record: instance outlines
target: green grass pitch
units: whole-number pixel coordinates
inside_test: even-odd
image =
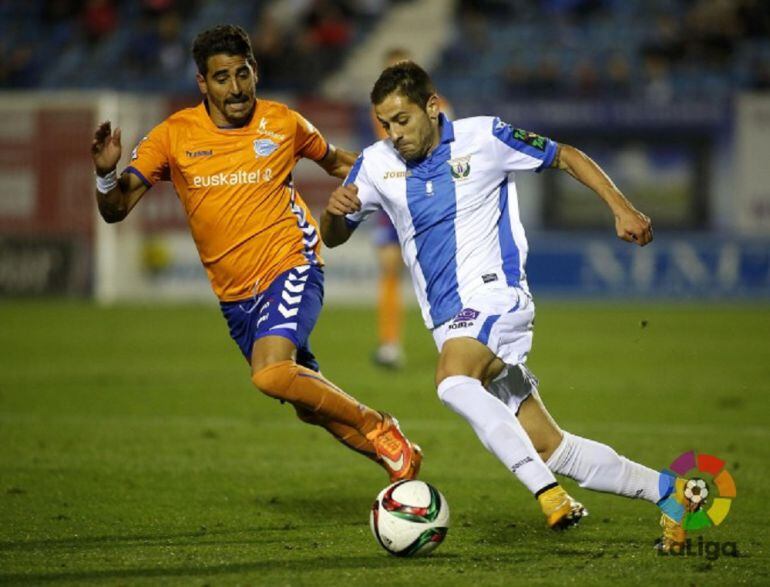
[[[333,441],[323,430],[299,423],[290,408],[260,395],[250,384],[247,368],[215,306],[99,308],[76,302],[0,302],[0,584],[42,585],[375,585],[662,584],[691,585],[770,584],[768,553],[768,465],[770,453],[770,305],[661,305],[540,302],[530,366],[540,379],[543,399],[564,429],[612,444],[620,453],[659,469],[690,448],[724,458],[737,483],[737,497],[723,525],[694,534],[692,557],[660,557],[652,549],[659,515],[653,505],[587,491],[565,484],[592,512],[580,527],[560,534],[547,530],[534,500],[479,443],[469,426],[439,403],[432,384],[435,350],[415,311],[408,318],[408,368],[396,374],[377,371],[368,360],[374,341],[374,315],[369,309],[326,308],[311,342],[327,376],[368,404],[397,414],[405,431],[426,451],[422,477],[441,489],[452,507],[452,525],[446,542],[430,558],[403,560],[385,554],[370,535],[367,510],[386,480],[383,470]],[[735,545],[740,556],[697,554],[698,540]]]

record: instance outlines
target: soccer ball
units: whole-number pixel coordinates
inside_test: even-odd
[[[704,480],[699,478],[693,478],[688,480],[685,486],[684,493],[685,498],[691,503],[694,509],[697,509],[702,506],[709,494],[708,486]]]
[[[381,491],[372,505],[370,516],[370,527],[375,538],[386,551],[396,556],[406,557],[427,554],[434,550],[444,539],[448,531],[450,514],[449,507],[444,497],[436,488],[425,482],[417,480],[406,480],[394,483]]]

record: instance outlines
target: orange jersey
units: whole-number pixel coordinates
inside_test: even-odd
[[[214,291],[220,301],[239,301],[265,290],[278,275],[294,267],[307,264],[322,265],[318,225],[292,184],[292,171],[301,157],[319,161],[327,153],[328,145],[320,133],[300,115],[283,104],[259,99],[249,125],[239,128],[218,128],[210,118],[204,104],[175,113],[153,129],[136,147],[127,171],[136,173],[148,187],[160,180],[171,180],[185,209],[192,235]]]
[[[370,110],[370,115],[373,129],[377,140],[381,140],[389,138],[387,132],[377,118],[373,106]],[[439,110],[446,115],[450,119],[454,117],[452,108],[449,102],[441,96],[438,96],[438,100]]]

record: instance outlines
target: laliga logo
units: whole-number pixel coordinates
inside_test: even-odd
[[[697,530],[721,524],[728,514],[732,501],[736,496],[736,486],[732,477],[724,467],[724,461],[712,455],[700,454],[690,451],[679,455],[671,464],[669,468],[662,471],[659,480],[660,494],[665,497],[659,504],[662,511],[671,518],[680,521],[684,530]],[[716,496],[712,495],[712,487],[716,489]],[[704,476],[710,477],[711,486]]]

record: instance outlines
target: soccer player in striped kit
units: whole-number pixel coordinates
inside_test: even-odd
[[[376,226],[373,237],[373,243],[376,248],[379,271],[377,309],[378,335],[378,346],[373,355],[374,363],[387,368],[400,369],[405,361],[402,340],[404,309],[401,297],[401,279],[403,268],[403,262],[397,232],[386,212],[381,211],[376,214]],[[387,68],[400,62],[410,60],[411,56],[405,48],[391,48],[386,54],[383,67]],[[377,139],[386,139],[388,135],[380,123],[373,108],[371,108],[371,120],[374,133]],[[451,104],[444,98],[438,95],[438,108],[449,118],[453,118]]]
[[[247,34],[239,27],[224,24],[198,34],[193,46],[198,85],[204,99],[198,106],[178,111],[154,128],[135,148],[129,165],[118,178],[116,167],[121,155],[120,131],[106,121],[97,128],[91,149],[97,176],[96,196],[100,212],[107,222],[121,222],[156,181],[171,180],[187,215],[190,230],[232,336],[251,367],[252,383],[268,396],[292,404],[301,421],[322,426],[345,445],[384,466],[392,481],[416,477],[422,458],[419,448],[403,436],[394,418],[363,405],[323,377],[309,345],[309,338],[323,303],[323,273],[317,224],[293,184],[292,171],[300,158],[311,159],[331,175],[344,179],[356,155],[328,144],[319,131],[302,116],[281,103],[255,98],[256,64]]]
[[[483,443],[536,497],[551,528],[562,528],[577,524],[587,511],[558,484],[554,473],[573,478],[583,487],[658,503],[664,498],[659,472],[618,455],[611,447],[561,430],[543,405],[537,389],[538,381],[524,365],[533,337],[534,306],[525,275],[527,243],[518,212],[515,173],[553,168],[565,171],[597,193],[613,212],[618,238],[644,247],[653,237],[650,219],[635,209],[596,163],[577,149],[516,128],[496,117],[477,117],[451,121],[440,112],[436,92],[426,72],[413,62],[401,62],[383,71],[371,93],[371,101],[388,138],[365,148],[342,186],[334,191],[321,219],[322,238],[330,248],[344,243],[359,223],[376,210],[385,210],[395,225],[405,261],[409,267],[426,326],[431,330],[439,352],[435,381],[441,402],[466,419]],[[684,541],[684,531],[676,521],[664,515],[662,549],[669,550]]]

